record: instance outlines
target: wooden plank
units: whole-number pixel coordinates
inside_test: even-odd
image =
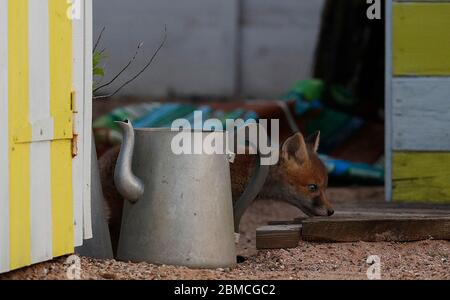
[[[30,200],[30,148],[29,144],[19,144],[14,142],[16,131],[29,123],[28,119],[29,113],[29,88],[28,19],[28,0],[10,0],[8,3],[8,70],[9,68],[8,77],[9,140],[10,186],[10,269],[15,269],[31,264],[31,259]],[[27,132],[30,136],[32,132]]]
[[[80,19],[75,18],[72,20],[73,28],[72,32],[73,36],[73,87],[76,109],[76,113],[74,116],[74,132],[77,136],[77,154],[72,161],[73,198],[74,222],[74,245],[79,246],[83,244],[83,197],[84,187],[83,183],[84,179],[83,173],[84,145],[84,121],[83,117],[84,111],[84,91],[85,87],[84,74],[85,67],[84,62],[84,16],[81,12],[84,12],[84,0],[78,3],[80,6]]]
[[[297,247],[300,240],[301,231],[302,225],[271,225],[258,228],[256,232],[256,249],[270,249],[289,248],[293,248]]]
[[[302,239],[306,241],[323,242],[353,242],[357,241],[376,242],[384,241],[405,242],[416,241],[430,239],[437,239],[450,240],[450,217],[413,217],[409,216],[375,217],[367,217],[361,218],[313,218],[303,222]]]
[[[450,210],[447,206],[445,209],[429,209],[411,208],[411,204],[407,204],[404,208],[382,208],[378,209],[368,208],[367,209],[356,207],[350,210],[340,210],[336,211],[333,217],[340,218],[358,217],[359,218],[367,217],[368,218],[391,217],[402,217],[406,216],[411,217],[446,217],[450,216]]]
[[[31,222],[31,257],[32,263],[44,261],[52,258],[52,229],[51,206],[51,184],[50,163],[50,141],[34,142],[30,144],[30,188]],[[48,3],[48,2],[49,1],[29,1],[29,84],[30,100],[29,119],[32,124],[41,120],[50,119],[50,72],[49,49]],[[40,129],[32,127],[33,135],[40,135]]]
[[[450,128],[450,78],[396,78],[393,81],[393,150],[420,151],[450,151],[450,132],[445,128]]]
[[[393,197],[394,201],[413,202],[442,203],[450,203],[450,153],[438,152],[394,152],[393,157]]]
[[[283,221],[280,220],[276,221],[270,221],[266,224],[269,225],[297,225],[301,224],[303,220],[299,219],[293,219],[295,220]]]
[[[429,76],[436,75],[450,75],[450,61],[447,56],[450,51],[450,3],[441,2],[439,3],[393,3],[393,73],[396,75],[425,75]]]
[[[10,199],[9,190],[9,133],[8,89],[8,0],[0,0],[0,273],[5,272],[9,270],[10,244],[10,210],[9,203]]]
[[[52,141],[51,146],[52,217],[53,227],[53,256],[58,257],[69,253],[73,253],[74,247],[73,205],[72,166],[72,154],[71,139]],[[70,112],[71,108],[71,102],[72,80],[73,73],[72,66],[73,49],[72,42],[72,26],[71,21],[67,16],[67,11],[70,4],[65,1],[53,0],[49,0],[50,32],[50,67],[51,89],[50,93],[51,105],[51,115],[54,117],[62,112]],[[55,127],[55,132],[62,129]],[[70,136],[69,132],[65,133]]]
[[[386,61],[385,66],[385,133],[385,196],[387,201],[392,201],[392,121],[393,117],[392,112],[392,62],[392,0],[386,0],[385,5],[385,18],[386,22],[385,35],[385,56]]]
[[[92,69],[92,59],[93,39],[92,33],[93,29],[93,4],[92,0],[85,0],[84,3],[84,95],[83,99],[84,103],[83,124],[84,139],[83,148],[83,191],[83,239],[91,239],[93,236],[91,214],[91,167],[92,131],[92,84],[93,80]]]
[[[280,220],[268,222],[271,226],[258,228],[259,231],[271,233],[286,232],[285,225],[301,224],[301,238],[308,241],[329,242],[372,241],[412,241],[432,238],[439,239],[450,239],[450,206],[444,205],[409,203],[388,203],[380,201],[368,202],[362,201],[350,201],[348,206],[340,202],[336,204],[336,213],[331,217],[298,218],[285,221]],[[270,248],[282,248],[287,245],[276,244],[279,240],[276,235],[267,242]],[[257,233],[257,241],[260,239]]]

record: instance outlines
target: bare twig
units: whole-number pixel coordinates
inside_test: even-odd
[[[167,39],[167,27],[165,26],[163,39],[161,43],[147,64],[134,76],[123,84],[117,89],[112,93],[107,95],[104,95],[93,97],[94,100],[99,99],[109,98],[114,96],[126,86],[132,82],[136,79],[147,70],[150,65],[151,65],[158,54],[165,44]]]
[[[93,53],[95,53],[96,50],[99,45],[100,41],[101,41],[104,31],[106,30],[106,26],[104,26],[100,33],[100,34],[97,40],[93,49]]]
[[[138,46],[134,55],[127,64],[123,67],[121,71],[108,82],[94,89],[94,93],[100,90],[101,89],[106,87],[110,85],[122,75],[130,66],[135,60],[138,54],[141,47],[142,47],[143,43],[141,41]]]

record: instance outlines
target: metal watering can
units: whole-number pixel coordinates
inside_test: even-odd
[[[138,262],[144,261],[157,264],[176,265],[198,268],[212,268],[229,267],[236,264],[235,232],[239,232],[239,222],[245,211],[260,191],[268,174],[269,166],[261,165],[261,157],[247,189],[233,207],[229,164],[231,157],[227,154],[174,154],[171,148],[173,138],[182,131],[167,129],[134,129],[129,121],[118,122],[123,132],[123,141],[114,176],[115,185],[120,194],[127,200],[124,204],[122,223],[117,255],[119,259]],[[183,135],[197,133],[201,138],[193,143],[200,143],[213,135],[219,139],[226,139],[226,132],[210,131],[183,131]]]

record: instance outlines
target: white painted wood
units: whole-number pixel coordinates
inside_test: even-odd
[[[393,85],[392,95],[393,107],[393,149],[403,151],[450,151],[450,78],[428,78],[393,78]]]
[[[93,235],[92,233],[91,196],[91,165],[92,119],[92,70],[93,28],[93,4],[92,0],[84,0],[84,67],[84,97],[83,130],[84,134],[83,153],[84,153],[83,160],[83,183],[84,187],[83,194],[83,219],[84,239],[91,239]]]
[[[50,115],[50,73],[49,28],[49,16],[48,1],[36,0],[29,0],[29,64],[29,119],[31,124],[39,123],[43,125],[33,128],[33,136],[38,135],[42,127],[53,127],[53,123]],[[50,161],[51,153],[49,140],[44,142],[32,142],[30,145],[30,185],[31,231],[31,255],[32,263],[44,261],[52,258],[52,234],[51,191],[51,178]]]
[[[53,141],[54,137],[54,121],[52,117],[47,117],[49,118],[34,121],[31,125],[32,129],[32,133],[31,142]],[[33,62],[32,64],[38,65],[40,63]],[[34,97],[34,95],[38,95],[39,94],[35,94],[31,96],[29,97]],[[32,55],[31,53],[30,56]],[[38,117],[34,118],[35,119]],[[31,95],[31,91],[30,94]]]
[[[78,155],[72,159],[72,164],[73,197],[74,219],[74,243],[75,247],[81,246],[83,243],[83,190],[84,192],[83,177],[84,143],[84,120],[83,116],[84,112],[84,67],[85,69],[84,60],[84,1],[80,1],[81,19],[72,19],[73,45],[73,85],[75,100],[75,108],[76,112],[74,119],[74,134],[78,135],[77,140],[77,147],[82,151],[78,151]]]
[[[10,235],[9,200],[9,163],[8,158],[9,154],[8,145],[9,147],[8,110],[8,0],[0,0],[0,273],[8,271],[9,269]]]
[[[392,101],[392,76],[393,72],[392,65],[392,0],[386,0],[385,9],[385,18],[386,22],[385,35],[386,58],[385,71],[385,196],[387,201],[392,201],[392,120],[393,116]]]

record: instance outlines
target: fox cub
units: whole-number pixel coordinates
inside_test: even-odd
[[[270,168],[269,174],[263,187],[257,198],[276,199],[287,202],[295,206],[309,216],[330,216],[335,212],[327,198],[326,191],[328,183],[328,173],[326,167],[317,155],[320,139],[320,132],[316,132],[305,140],[301,133],[297,133],[286,140],[280,150],[280,157],[278,163]],[[254,165],[256,157],[247,155],[237,155],[235,163],[231,164],[231,172],[233,199],[237,199],[241,195],[244,190]]]
[[[309,216],[331,216],[334,212],[332,207],[326,196],[326,190],[328,182],[328,174],[325,166],[318,156],[317,152],[320,140],[320,131],[305,139],[301,133],[297,133],[286,140],[280,150],[280,157],[278,163],[270,168],[268,177],[258,197],[262,198],[277,199],[287,202],[297,207]],[[99,159],[100,175],[106,202],[108,220],[112,236],[118,236],[120,232],[123,200],[115,188],[113,178],[116,161],[121,147],[114,147],[107,152]],[[255,164],[256,155],[237,155],[235,161],[231,166],[232,193],[233,200],[239,198],[246,186]]]

